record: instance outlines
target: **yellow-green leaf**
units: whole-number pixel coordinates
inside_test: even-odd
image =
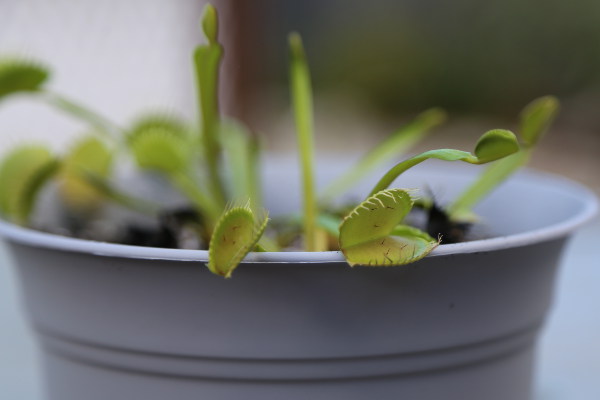
[[[483,134],[478,141],[474,150],[474,153],[478,159],[480,164],[491,162],[515,153],[519,150],[519,145],[515,135],[511,131],[500,129],[494,129]]]
[[[111,170],[113,158],[111,151],[105,143],[98,138],[90,136],[77,143],[67,155],[64,159],[60,177],[60,192],[64,201],[73,210],[84,213],[95,210],[101,203],[104,197],[100,191],[87,179],[86,174],[92,174],[101,178],[106,178],[109,174]]]
[[[41,146],[30,145],[16,148],[5,157],[0,167],[0,212],[9,219],[20,224],[26,224],[35,205],[39,192],[44,185],[55,173],[59,164],[49,150]]]
[[[216,274],[228,278],[246,255],[249,252],[253,249],[262,235],[267,224],[268,220],[267,214],[256,216],[248,205],[243,207],[235,207],[225,211],[217,223],[210,241],[209,248],[209,262],[207,265],[210,271]]]
[[[399,225],[412,207],[413,201],[408,191],[401,189],[390,189],[381,191],[368,198],[358,206],[345,218],[340,227],[340,247],[350,265],[384,266],[401,265],[416,261],[426,255],[437,246],[438,242],[425,233],[415,228]]]

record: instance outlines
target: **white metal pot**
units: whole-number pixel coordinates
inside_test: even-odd
[[[588,190],[574,183],[544,174],[522,173],[501,188],[477,210],[498,236],[489,239],[439,246],[430,256],[410,266],[386,268],[348,267],[340,253],[251,253],[229,281],[213,275],[204,267],[208,252],[135,247],[80,240],[41,233],[0,222],[0,233],[7,242],[19,275],[27,311],[43,349],[48,400],[210,399],[215,400],[396,399],[529,400],[535,343],[552,299],[555,274],[565,242],[574,230],[596,213],[596,199]],[[450,195],[470,181],[467,175],[446,169],[444,173],[409,174],[400,185],[404,187],[421,186],[424,181]]]

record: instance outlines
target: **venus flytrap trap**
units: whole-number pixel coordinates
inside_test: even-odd
[[[207,265],[211,272],[224,277],[229,278],[234,270],[248,253],[254,249],[261,237],[267,225],[268,219],[268,215],[265,211],[257,214],[252,211],[249,204],[242,206],[234,206],[227,209],[218,221],[211,239],[209,247],[209,262]]]
[[[388,189],[380,191],[369,197],[359,205],[345,218],[340,227],[339,243],[342,251],[350,265],[385,266],[404,265],[421,259],[440,243],[419,229],[400,224],[413,207],[413,200],[408,190],[400,189]]]
[[[57,171],[60,165],[58,160],[43,146],[31,145],[25,145],[15,149],[6,156],[0,168],[0,212],[11,221],[23,225],[27,223],[35,205],[39,193],[43,187]]]
[[[0,61],[0,101],[5,97],[18,93],[33,93],[39,91],[48,79],[49,73],[46,68],[34,62],[13,58],[7,58]]]
[[[289,35],[289,55],[290,91],[299,152],[303,203],[301,217],[277,218],[267,232],[268,212],[263,209],[259,175],[260,139],[239,122],[221,116],[218,105],[219,70],[224,50],[218,39],[218,17],[214,7],[207,5],[200,24],[207,42],[195,49],[193,56],[197,88],[199,124],[195,126],[169,113],[154,113],[138,119],[129,127],[123,128],[97,113],[46,88],[49,73],[41,64],[25,61],[0,62],[0,101],[21,92],[39,98],[86,123],[91,131],[59,158],[40,145],[22,146],[9,153],[0,165],[0,211],[5,218],[18,224],[31,226],[31,216],[38,196],[47,183],[58,183],[60,197],[70,212],[82,221],[101,217],[106,203],[110,202],[149,216],[165,233],[165,216],[174,217],[174,213],[163,205],[139,198],[116,184],[113,175],[121,158],[130,157],[141,171],[162,176],[169,188],[182,194],[191,206],[183,211],[183,220],[192,222],[200,246],[208,247],[208,269],[219,276],[229,277],[249,252],[290,250],[300,241],[306,251],[341,250],[350,265],[389,266],[411,263],[424,257],[444,240],[436,231],[427,233],[403,222],[414,207],[436,208],[430,199],[415,199],[413,190],[388,188],[403,172],[429,159],[480,164],[496,161],[470,189],[442,214],[450,220],[456,219],[467,211],[499,182],[525,163],[537,141],[546,129],[556,112],[557,102],[551,97],[539,99],[523,111],[520,131],[523,145],[520,151],[515,135],[505,130],[493,130],[485,133],[478,141],[473,153],[452,149],[431,150],[409,158],[393,166],[376,184],[367,198],[353,209],[330,205],[355,183],[377,167],[398,157],[445,120],[445,113],[438,109],[427,110],[372,149],[353,167],[331,184],[317,202],[315,182],[313,107],[310,73],[301,38],[296,32]],[[177,247],[174,238],[161,246]]]
[[[63,157],[62,166],[58,177],[60,193],[69,210],[84,217],[88,216],[100,208],[103,202],[103,197],[94,184],[90,182],[86,174],[90,174],[104,180],[108,179],[112,171],[114,159],[112,151],[107,144],[92,134],[77,142],[73,148]]]

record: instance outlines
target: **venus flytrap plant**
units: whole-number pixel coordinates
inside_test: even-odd
[[[476,145],[473,153],[451,149],[441,149],[424,152],[399,163],[390,169],[375,186],[368,197],[345,218],[340,226],[339,244],[342,251],[351,265],[385,266],[405,264],[416,261],[431,252],[439,243],[440,238],[436,240],[426,233],[416,228],[399,224],[413,207],[413,201],[408,192],[401,189],[386,189],[402,173],[424,161],[432,158],[448,161],[461,161],[473,164],[483,164],[505,157],[518,151],[519,147],[513,132],[503,130],[491,130],[482,135]]]
[[[32,94],[88,123],[94,132],[116,134],[109,137],[85,136],[60,159],[42,146],[22,146],[10,153],[0,165],[0,212],[7,219],[22,225],[28,224],[37,197],[44,186],[53,179],[57,180],[63,201],[75,215],[84,219],[96,214],[106,200],[151,216],[165,228],[161,206],[130,194],[110,181],[118,153],[126,149],[140,169],[160,174],[192,204],[191,220],[186,220],[198,234],[199,243],[208,243],[208,269],[218,275],[228,278],[250,251],[280,251],[280,247],[272,237],[264,236],[269,215],[262,207],[259,171],[260,140],[242,125],[220,116],[218,104],[218,81],[223,49],[218,40],[218,22],[215,7],[207,5],[200,24],[208,43],[195,48],[194,59],[200,119],[199,130],[170,114],[152,114],[139,119],[128,129],[122,129],[98,114],[45,88],[49,73],[42,65],[22,61],[0,62],[0,100],[19,93]],[[440,243],[440,239],[402,222],[418,200],[421,207],[429,203],[412,197],[412,190],[387,188],[400,174],[428,159],[436,159],[481,164],[508,157],[493,165],[466,198],[457,200],[450,210],[460,214],[493,186],[487,181],[502,179],[527,160],[533,147],[554,116],[557,107],[554,98],[545,98],[533,103],[523,113],[521,127],[523,146],[521,151],[513,133],[503,130],[490,130],[480,138],[473,153],[451,149],[441,149],[425,152],[398,163],[383,176],[363,202],[349,212],[348,208],[328,206],[330,200],[348,190],[350,186],[378,166],[405,151],[446,118],[440,109],[429,109],[367,153],[359,163],[331,184],[323,196],[324,202],[318,206],[315,192],[313,110],[311,80],[301,37],[293,32],[289,37],[291,102],[294,114],[302,177],[303,209],[301,218],[287,218],[284,228],[277,220],[269,234],[275,231],[283,245],[291,247],[301,238],[306,251],[341,250],[350,265],[390,266],[408,264],[425,256]]]

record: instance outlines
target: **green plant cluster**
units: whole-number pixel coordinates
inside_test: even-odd
[[[119,155],[130,157],[140,169],[160,175],[189,201],[197,215],[194,230],[209,249],[208,269],[227,278],[250,251],[283,251],[287,243],[277,231],[267,234],[268,212],[263,208],[259,174],[260,140],[242,124],[222,116],[218,106],[219,71],[224,49],[218,41],[218,21],[216,9],[209,5],[205,10],[201,25],[207,42],[196,48],[193,57],[196,74],[199,122],[197,126],[168,113],[157,113],[141,117],[128,127],[122,127],[79,103],[48,89],[49,71],[42,64],[16,59],[0,61],[0,102],[15,94],[29,95],[87,123],[91,132],[79,140],[62,156],[55,155],[43,145],[29,144],[12,149],[0,164],[0,212],[5,219],[28,227],[40,193],[51,181],[58,185],[60,198],[72,214],[84,219],[94,216],[108,201],[155,217],[161,212],[159,206],[119,189],[113,177]],[[413,190],[388,188],[398,176],[410,168],[428,159],[481,164],[495,162],[446,210],[449,221],[456,222],[471,218],[473,206],[496,186],[528,161],[534,147],[557,113],[558,103],[554,97],[539,98],[523,110],[519,141],[511,131],[497,129],[483,133],[472,152],[450,149],[431,150],[407,159],[395,165],[376,183],[367,198],[348,213],[331,207],[332,200],[346,193],[352,185],[374,169],[405,152],[445,119],[445,113],[438,109],[427,110],[371,150],[352,168],[330,184],[321,195],[317,194],[315,180],[313,110],[310,74],[301,38],[296,32],[289,35],[291,104],[294,112],[302,177],[303,211],[299,222],[290,217],[288,226],[301,226],[298,234],[306,251],[341,250],[350,265],[386,266],[406,264],[421,259],[434,249],[442,239],[402,222],[414,206],[428,208],[428,201],[417,202]]]

